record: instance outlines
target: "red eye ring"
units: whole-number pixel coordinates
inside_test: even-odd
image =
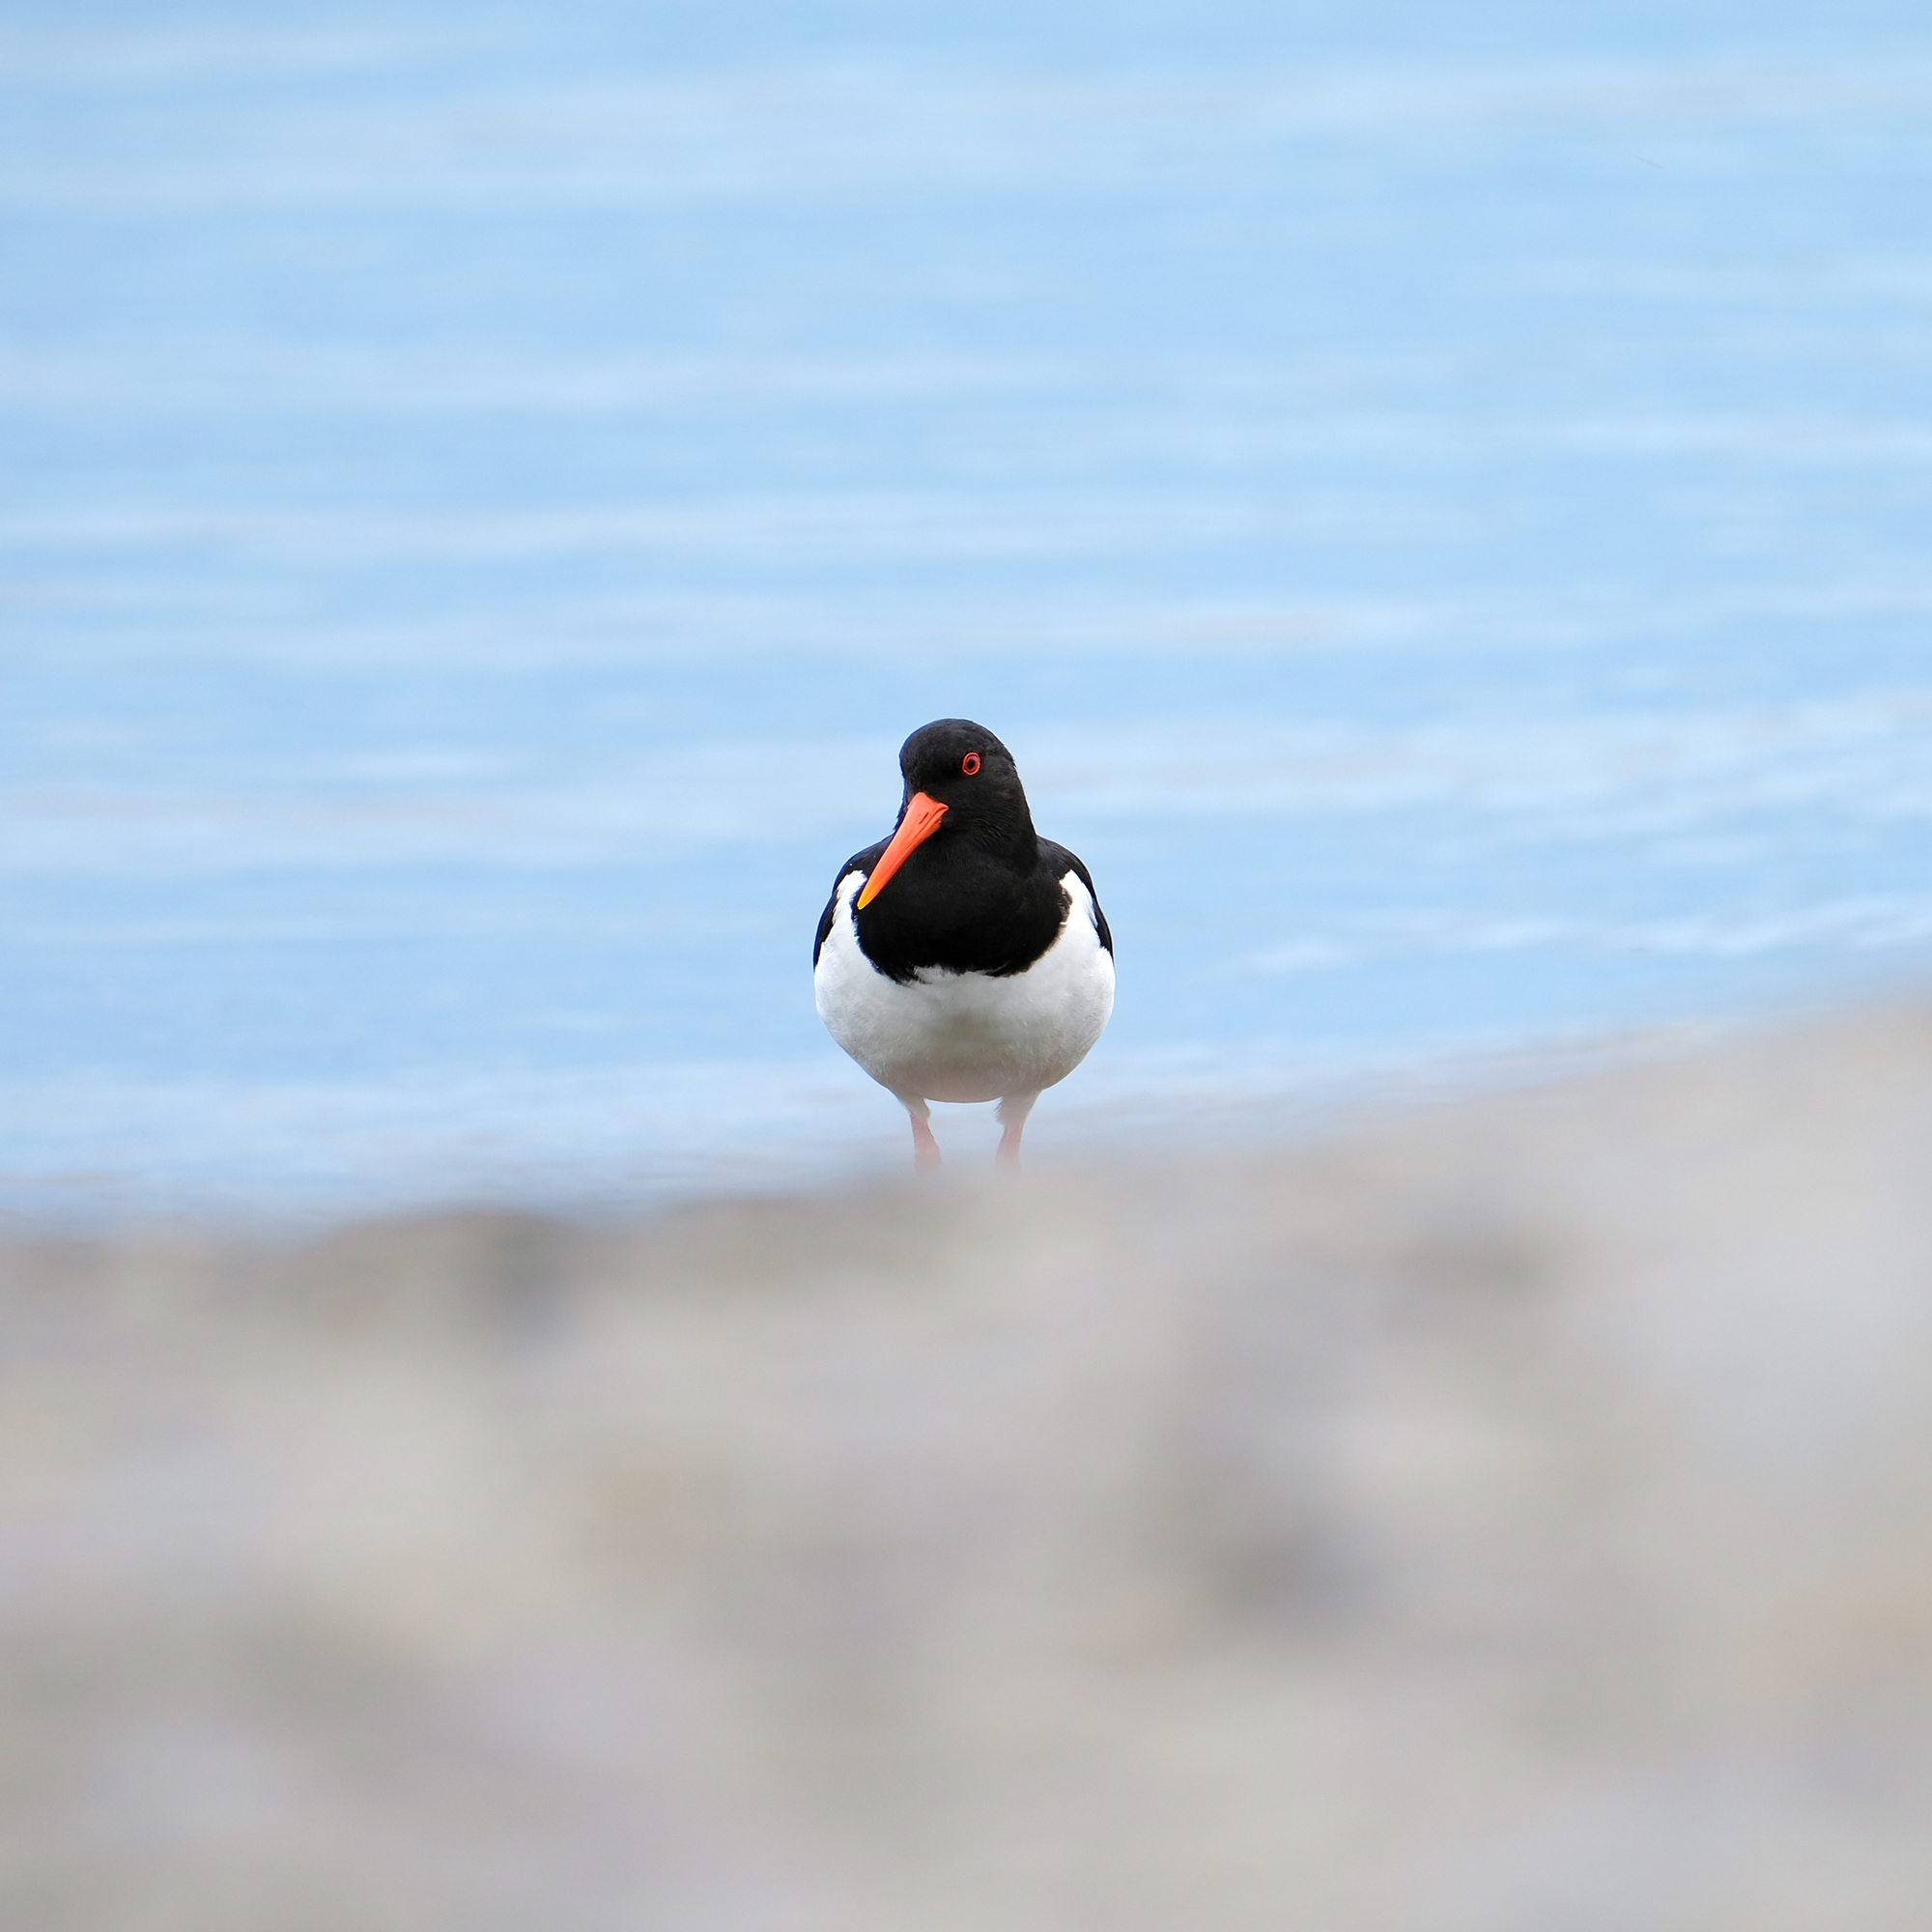
[[[962,773],[967,776],[977,775],[980,769],[980,756],[977,752],[967,753],[962,760],[961,769]]]

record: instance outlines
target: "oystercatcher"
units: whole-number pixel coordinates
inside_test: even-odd
[[[902,746],[903,801],[895,834],[845,861],[818,924],[813,955],[816,1009],[838,1043],[908,1109],[918,1166],[939,1163],[927,1101],[999,1101],[1001,1161],[1016,1162],[1025,1121],[1040,1092],[1069,1074],[1096,1041],[1112,1012],[1115,985],[1111,934],[1086,867],[1072,852],[1037,835],[1013,758],[996,735],[971,721],[948,718],[922,726]]]

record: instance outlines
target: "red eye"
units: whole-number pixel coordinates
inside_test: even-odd
[[[975,752],[966,754],[962,760],[961,771],[965,776],[973,776],[979,773],[981,761],[979,753]]]

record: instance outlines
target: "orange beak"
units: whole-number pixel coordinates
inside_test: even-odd
[[[899,825],[858,896],[857,907],[863,910],[879,894],[915,848],[932,835],[949,808],[920,791],[909,799]]]

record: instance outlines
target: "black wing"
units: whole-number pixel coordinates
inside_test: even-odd
[[[831,895],[818,922],[812,952],[812,963],[815,970],[824,944],[830,933],[838,903],[838,887],[846,876],[855,871],[870,872],[883,853],[889,840],[883,839],[847,860],[837,874]]]
[[[1098,900],[1090,872],[1082,861],[1065,848],[1053,841],[1042,838],[1039,843],[1043,859],[1047,861],[1056,879],[1070,869],[1077,875],[1087,890],[1093,904],[1098,937],[1103,947],[1111,955],[1114,950],[1109,925]],[[823,929],[829,930],[829,916]]]

